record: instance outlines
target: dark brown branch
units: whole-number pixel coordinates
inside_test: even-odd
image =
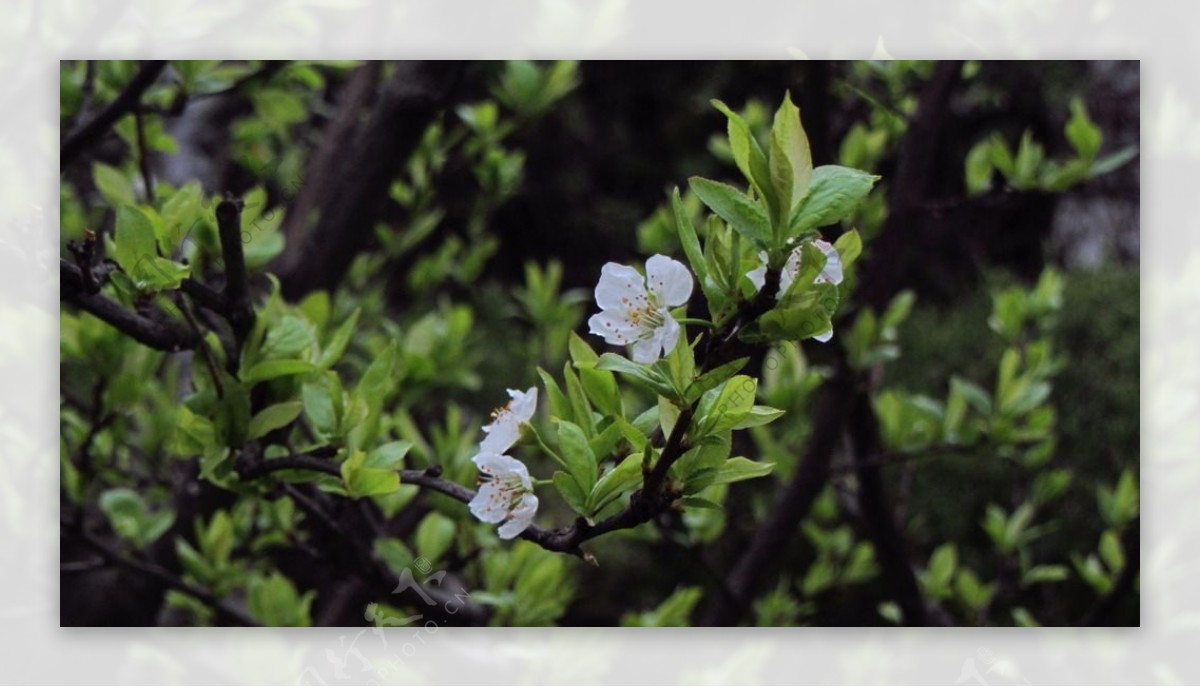
[[[855,393],[855,375],[842,360],[833,378],[827,383],[805,455],[796,474],[776,503],[774,509],[729,574],[727,587],[738,596],[737,604],[721,598],[703,618],[708,625],[733,625],[746,611],[767,574],[767,569],[782,551],[828,479],[832,453],[842,430]],[[888,220],[880,236],[871,247],[871,253],[892,256],[917,249],[910,245],[913,225],[927,194],[950,95],[961,73],[961,62],[938,62],[931,80],[922,93],[900,149],[894,183],[891,188]],[[882,307],[899,287],[898,262],[890,258],[886,260],[867,261],[854,297],[861,303],[878,308]]]
[[[106,107],[94,117],[71,133],[62,144],[60,151],[60,170],[64,168],[82,151],[106,132],[123,116],[132,112],[138,105],[142,95],[157,79],[168,62],[161,60],[143,62],[139,70],[112,103]]]
[[[217,205],[216,214],[222,249],[226,281],[223,294],[226,317],[234,331],[239,350],[255,321],[255,314],[250,302],[248,290],[248,279],[243,250],[243,239],[241,225],[241,213],[242,205],[240,200],[225,199]]]
[[[451,90],[462,69],[461,63],[421,61],[399,63],[391,80],[384,85],[370,117],[338,157],[322,158],[323,163],[336,165],[334,175],[311,169],[310,175],[327,175],[332,183],[317,211],[319,216],[312,230],[290,242],[275,271],[280,277],[285,297],[294,300],[315,289],[330,289],[340,281],[356,255],[368,245],[374,234],[374,224],[387,203],[390,185],[420,141],[427,127],[448,103]],[[308,215],[309,208],[299,203]]]
[[[727,576],[725,587],[728,591],[711,606],[703,620],[704,625],[733,625],[744,614],[766,578],[770,565],[783,551],[827,482],[833,453],[840,436],[853,391],[850,369],[842,365],[822,389],[822,396],[806,451],[794,476],[777,500],[768,517],[756,530],[749,544]]]
[[[857,393],[851,405],[849,433],[851,439],[853,459],[857,468],[858,487],[856,499],[868,535],[872,542],[883,573],[882,577],[903,612],[904,623],[921,627],[930,624],[931,615],[928,606],[923,598],[907,552],[903,536],[892,515],[880,467],[869,463],[870,457],[881,452],[882,446],[878,424],[867,393]]]
[[[174,352],[195,348],[199,340],[195,333],[172,321],[154,319],[127,309],[118,303],[100,294],[87,293],[83,287],[83,277],[78,267],[60,260],[60,298],[92,314],[143,344],[159,350]]]
[[[400,594],[408,603],[425,610],[440,622],[464,625],[480,625],[485,624],[488,614],[487,608],[472,603],[447,590],[417,583],[411,576],[411,572],[405,571],[398,579],[388,568],[374,557],[369,549],[343,527],[318,504],[295,485],[283,484],[284,491],[308,517],[313,522],[328,534],[337,550],[354,562],[356,575],[381,595]]]
[[[259,626],[257,622],[247,614],[239,609],[228,605],[212,594],[181,579],[165,569],[151,563],[128,557],[111,548],[96,538],[78,529],[73,529],[70,533],[94,550],[105,560],[139,573],[198,600],[213,609],[219,620],[228,624],[248,626]]]

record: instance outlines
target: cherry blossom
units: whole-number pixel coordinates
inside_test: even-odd
[[[503,454],[520,439],[521,427],[529,423],[536,410],[538,394],[536,386],[524,392],[513,389],[506,390],[511,399],[507,404],[492,412],[493,421],[482,428],[485,436],[479,447],[481,453]]]
[[[836,285],[843,281],[843,268],[839,254],[833,245],[823,240],[818,239],[812,242],[826,257],[826,263],[814,280],[815,284],[830,283]],[[783,297],[791,286],[799,272],[802,253],[801,247],[797,247],[790,254],[781,272],[779,289],[776,296],[777,300]],[[763,264],[746,275],[757,289],[762,289],[765,283],[768,256],[765,251],[760,253],[759,257]],[[833,329],[813,336],[816,341],[827,342],[833,337]]]
[[[533,484],[526,466],[520,461],[506,455],[487,452],[482,452],[471,458],[481,473],[479,489],[468,505],[471,513],[481,521],[491,523],[504,523],[497,529],[501,539],[512,539],[529,527],[538,507],[538,499],[533,492]]]
[[[645,278],[633,267],[610,262],[603,266],[600,279],[595,290],[595,299],[602,312],[593,315],[588,321],[590,333],[602,336],[609,345],[633,345],[632,360],[648,365],[673,350],[680,336],[681,328],[668,309],[688,303],[693,287],[692,275],[682,263],[662,255],[654,255],[647,261]]]

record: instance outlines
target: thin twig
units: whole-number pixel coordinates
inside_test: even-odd
[[[142,95],[157,79],[167,64],[164,60],[146,61],[115,100],[94,117],[71,133],[62,143],[60,151],[60,170],[65,168],[79,153],[105,133],[123,116],[133,111],[139,103]]]
[[[137,147],[137,157],[140,171],[143,181],[147,203],[152,205],[154,201],[154,187],[149,161],[149,153],[146,142],[142,108],[135,105],[133,112],[135,119],[135,127]]]
[[[212,608],[219,619],[232,624],[248,626],[259,626],[258,622],[239,609],[228,605],[211,593],[188,583],[170,572],[152,563],[135,559],[122,554],[81,529],[75,529],[70,532],[79,538],[108,562],[119,565],[161,582],[168,587],[192,597]]]
[[[225,314],[234,331],[239,349],[243,344],[255,320],[255,314],[250,303],[248,291],[248,279],[244,256],[241,223],[242,201],[227,198],[219,203],[216,209],[216,215],[223,254],[226,281],[223,294],[226,310]]]
[[[100,294],[87,293],[83,287],[83,277],[79,268],[60,259],[60,277],[61,299],[67,301],[92,314],[123,332],[139,342],[152,348],[169,352],[177,352],[194,348],[199,340],[192,331],[171,321],[160,321],[129,310],[118,303]]]
[[[175,300],[179,307],[181,312],[198,339],[197,349],[199,350],[208,370],[216,391],[217,397],[223,399],[224,387],[213,352],[209,346],[199,325],[185,297],[177,292]]]

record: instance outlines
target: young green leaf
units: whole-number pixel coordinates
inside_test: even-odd
[[[558,471],[553,474],[552,480],[555,487],[566,502],[575,512],[585,516],[588,516],[587,498],[585,493],[574,478],[565,472]]]
[[[727,484],[762,477],[768,475],[773,471],[775,463],[755,462],[743,457],[728,458],[717,470],[709,486],[720,484]]]
[[[866,197],[879,177],[863,171],[835,165],[824,165],[813,170],[810,186],[807,193],[795,207],[789,223],[788,236],[795,237],[809,230],[836,223],[849,217],[855,209]]]
[[[637,454],[631,454],[599,478],[588,497],[587,504],[589,515],[595,515],[623,493],[638,486],[642,481],[641,462],[641,456]]]
[[[574,423],[565,420],[559,422],[558,428],[559,450],[568,470],[579,486],[583,494],[589,493],[597,480],[598,465],[587,438],[581,428]]]
[[[249,440],[257,439],[276,429],[286,426],[297,418],[302,410],[303,406],[302,402],[286,402],[272,405],[267,407],[255,415],[249,422],[247,436]]]
[[[807,192],[814,171],[808,139],[801,123],[800,112],[791,100],[789,92],[785,97],[775,115],[770,138],[771,155],[769,163],[779,207],[781,224],[788,216],[792,208]]]
[[[725,184],[698,177],[692,177],[689,181],[693,192],[715,213],[731,225],[734,230],[760,247],[766,249],[772,247],[772,235],[768,218],[761,207],[739,190]]]

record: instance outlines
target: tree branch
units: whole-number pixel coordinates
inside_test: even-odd
[[[384,86],[370,117],[350,143],[336,156],[321,156],[316,162],[336,165],[337,172],[328,175],[333,185],[324,194],[316,225],[302,236],[289,237],[289,247],[280,258],[276,272],[280,277],[285,298],[296,299],[313,290],[331,288],[338,283],[356,255],[368,245],[374,234],[375,223],[388,199],[390,185],[420,141],[427,127],[447,104],[451,90],[462,68],[461,63],[418,61],[399,63],[392,79]],[[320,176],[325,172],[313,169],[309,176]],[[300,203],[299,207],[307,214],[309,208]]]
[[[63,141],[60,151],[60,170],[65,168],[79,153],[110,129],[121,117],[132,112],[138,106],[142,94],[156,81],[168,62],[161,60],[145,62],[118,96],[105,108],[93,118],[75,130]]]
[[[60,298],[92,314],[143,344],[152,348],[169,352],[175,352],[194,348],[199,340],[195,333],[177,323],[167,320],[157,320],[129,310],[112,300],[100,294],[87,293],[84,289],[83,276],[79,268],[60,259]]]
[[[734,625],[745,612],[763,583],[770,565],[782,552],[827,482],[834,449],[840,436],[853,391],[851,370],[843,363],[824,387],[806,452],[794,476],[777,500],[768,517],[755,532],[748,545],[726,577],[726,592],[712,605],[704,616],[702,625]]]
[[[883,572],[882,578],[891,590],[903,612],[904,622],[909,625],[922,626],[930,624],[931,618],[930,609],[923,598],[907,552],[903,536],[892,515],[879,466],[870,462],[870,458],[882,451],[878,422],[871,407],[869,395],[864,391],[857,394],[851,404],[849,433],[853,450],[851,452],[858,480],[857,503]]]
[[[248,279],[243,250],[243,239],[241,225],[242,201],[228,198],[219,203],[215,211],[222,249],[226,281],[223,293],[226,317],[234,331],[239,350],[254,323],[255,314],[251,305],[248,292]]]
[[[104,560],[139,573],[198,600],[213,609],[219,619],[229,624],[248,626],[259,626],[258,622],[241,610],[226,604],[211,593],[190,584],[163,568],[151,563],[130,558],[111,548],[96,538],[79,529],[73,529],[68,532],[79,537],[81,541],[98,553]]]

